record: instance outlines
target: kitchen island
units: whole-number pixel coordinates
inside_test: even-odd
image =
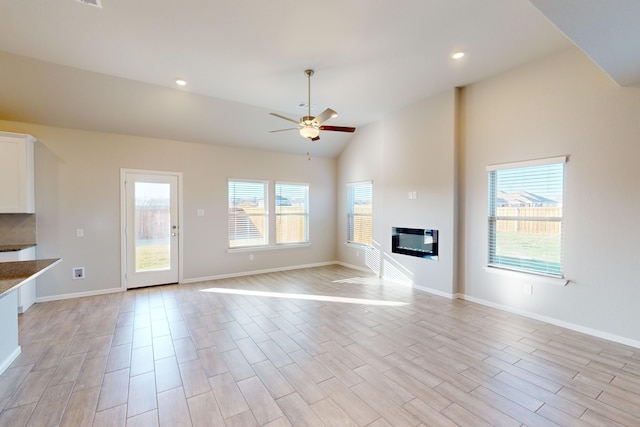
[[[48,270],[61,261],[61,259],[42,259],[42,260],[8,262],[0,262],[0,374],[5,371],[12,362],[17,358],[21,351],[18,340],[18,335],[17,290],[23,285]]]

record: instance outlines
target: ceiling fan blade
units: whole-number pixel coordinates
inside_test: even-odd
[[[298,124],[300,124],[301,123],[297,120],[292,119],[278,114],[276,113],[269,113],[270,115],[289,121]]]
[[[329,108],[325,109],[322,113],[315,117],[313,121],[317,123],[319,125],[323,123],[325,121],[333,117],[337,117],[337,113],[333,110]]]
[[[299,128],[289,128],[285,129],[273,130],[269,131],[269,133],[280,132],[292,130],[299,130]]]
[[[356,128],[354,127],[337,126],[323,125],[324,126],[320,126],[320,130],[333,131],[345,132],[349,132],[351,133],[355,132]]]
[[[320,139],[320,136],[316,136],[315,138],[311,138],[311,141],[316,141]]]

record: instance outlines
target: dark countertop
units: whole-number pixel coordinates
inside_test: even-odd
[[[0,298],[18,288],[27,281],[36,277],[60,262],[60,258],[54,259],[45,259],[29,261],[0,262]]]
[[[30,244],[24,244],[4,245],[0,245],[0,252],[11,252],[18,251],[32,247],[37,246],[35,245],[37,244],[34,243]]]

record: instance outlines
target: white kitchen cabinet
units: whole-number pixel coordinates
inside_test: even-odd
[[[7,132],[0,132],[0,213],[35,213],[34,168],[34,146],[35,138],[30,135]]]
[[[16,292],[17,294],[17,313],[23,313],[35,303],[36,297],[36,279],[34,278],[20,287]],[[26,261],[35,260],[35,247],[33,246],[28,248],[16,251],[4,252],[0,252],[0,262]]]

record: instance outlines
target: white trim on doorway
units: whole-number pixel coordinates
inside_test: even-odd
[[[121,246],[121,280],[120,289],[124,291],[127,290],[127,265],[126,261],[127,249],[127,243],[125,238],[126,218],[126,199],[125,184],[127,174],[140,174],[157,175],[174,176],[177,178],[178,198],[178,243],[178,284],[183,282],[183,224],[183,176],[182,172],[120,168],[120,208],[121,218],[120,216],[121,228],[120,238]]]

